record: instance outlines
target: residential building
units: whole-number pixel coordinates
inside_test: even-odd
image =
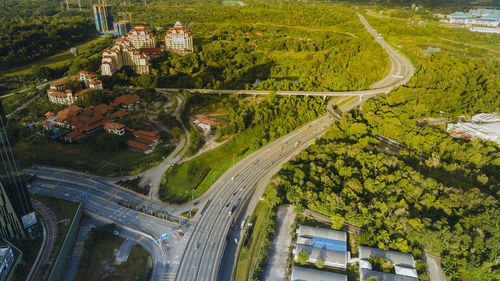
[[[155,42],[155,38],[152,32],[148,29],[143,26],[137,26],[131,30],[127,33],[127,38],[132,44],[135,49],[148,48],[155,48],[156,44]]]
[[[298,236],[296,249],[294,249],[295,261],[298,261],[298,256],[300,252],[306,252],[309,258],[308,263],[315,263],[319,257],[323,260],[325,265],[345,270],[350,256],[347,250],[347,236],[345,232],[303,225],[301,225],[297,231]]]
[[[115,99],[111,105],[115,107],[120,107],[124,109],[130,110],[131,109],[140,102],[140,100],[137,96],[129,95],[123,95],[116,98]]]
[[[453,137],[458,138],[463,138],[461,137],[470,138],[480,138],[487,141],[493,141],[500,145],[500,114],[495,114],[481,113],[473,116],[471,122],[467,122],[449,123],[447,126],[447,131],[451,133]]]
[[[394,251],[386,251],[374,248],[362,246],[358,246],[360,274],[360,280],[363,281],[372,276],[378,277],[378,280],[383,281],[418,281],[418,275],[415,266],[415,261],[413,255]],[[376,271],[372,269],[372,266],[369,260],[371,256],[375,256],[383,258],[394,265],[395,270],[395,274]]]
[[[93,5],[93,9],[95,25],[97,31],[100,32],[108,32],[113,31],[114,28],[113,23],[113,17],[111,11],[111,6],[109,5]]]
[[[119,123],[112,122],[108,122],[104,123],[104,130],[110,133],[115,134],[120,136],[125,134],[125,125]]]
[[[37,224],[37,220],[26,185],[22,177],[22,168],[20,164],[15,150],[14,143],[5,115],[3,107],[0,102],[0,154],[1,158],[0,165],[0,237],[10,241],[27,238],[27,233],[31,233],[33,226]]]
[[[347,281],[347,275],[329,272],[312,269],[296,266],[294,266],[291,277],[291,281],[327,281],[325,280],[332,281]]]
[[[193,123],[205,131],[210,131],[212,127],[213,125],[214,127],[217,123],[217,122],[207,119],[206,118],[196,117]]]
[[[85,109],[80,107],[71,105],[71,106],[58,112],[57,117],[54,121],[56,125],[63,127],[72,129],[72,131],[66,134],[64,137],[68,142],[77,142],[85,138],[89,135],[101,129],[106,121],[105,115],[109,110],[107,105],[92,106]]]
[[[157,132],[155,131],[150,132],[150,131],[139,130],[135,130],[127,128],[135,137],[135,139],[126,141],[126,143],[129,147],[140,150],[147,154],[151,153],[156,146],[156,145],[160,143],[161,139]]]
[[[186,53],[193,52],[193,43],[191,31],[187,28],[183,26],[180,22],[176,22],[174,26],[167,31],[165,37],[165,44],[166,48],[171,50],[177,53],[182,55]]]
[[[71,76],[70,78],[57,81],[50,84],[50,87],[47,91],[47,95],[50,101],[54,103],[63,104],[69,105],[75,103],[78,98],[83,95],[92,90],[96,90],[103,89],[102,82],[101,80],[96,79],[96,75],[93,73],[85,71],[81,71],[78,75]],[[85,88],[86,89],[81,90],[76,93],[74,93],[69,89],[64,90],[64,85],[66,81],[74,81],[76,80],[80,81]]]
[[[103,75],[111,76],[113,74],[124,66],[130,66],[137,74],[149,74],[151,65],[150,60],[160,55],[161,51],[155,48],[156,43],[153,33],[143,26],[138,26],[128,32],[127,35],[118,39],[113,47],[104,51],[102,58],[101,71]]]

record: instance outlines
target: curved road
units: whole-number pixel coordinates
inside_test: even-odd
[[[190,202],[180,206],[172,206],[150,199],[128,190],[113,185],[107,179],[61,169],[46,167],[25,170],[25,172],[38,175],[38,183],[29,191],[72,198],[85,203],[85,209],[89,212],[102,215],[125,227],[137,230],[155,239],[163,233],[168,233],[174,240],[172,245],[162,244],[158,247],[162,252],[162,261],[156,259],[152,280],[161,280],[168,274],[176,274],[176,280],[216,280],[221,257],[225,247],[226,236],[235,214],[229,212],[238,200],[242,202],[235,208],[236,212],[241,211],[237,209],[254,193],[255,186],[259,181],[268,180],[272,175],[268,172],[278,168],[292,156],[305,149],[315,139],[323,134],[326,128],[335,121],[335,117],[327,115],[267,145],[258,151],[243,159],[225,172],[208,191],[195,202]],[[367,90],[344,92],[277,92],[278,95],[356,96],[360,96],[360,99],[354,99],[343,105],[342,110],[352,109],[371,96],[389,92],[394,88],[407,82],[413,74],[413,67],[409,61],[389,46],[371,27],[362,16],[358,15],[360,20],[386,51],[391,62],[391,70],[387,76]],[[188,226],[194,221],[189,221],[183,228],[188,227],[184,239],[175,238],[176,225],[138,213],[133,216],[125,215],[133,212],[116,205],[113,201],[106,203],[113,194],[129,201],[133,201],[150,208],[176,213],[184,212],[195,207],[200,209],[194,219],[198,221],[194,225]],[[198,90],[203,93],[218,93],[269,94],[271,91]],[[91,190],[88,199],[82,199],[80,195],[87,190]],[[46,188],[52,183],[58,183],[57,189]],[[334,99],[337,103],[340,99]]]
[[[312,141],[323,134],[326,128],[336,121],[334,117],[328,115],[318,119],[303,127],[271,143],[240,161],[225,172],[211,187],[212,193],[208,202],[201,210],[199,219],[196,223],[193,231],[184,253],[177,273],[176,280],[181,281],[206,280],[216,280],[221,259],[225,246],[227,233],[235,217],[235,213],[229,211],[238,207],[250,197],[256,184],[265,177],[268,171],[285,162],[290,156],[298,153],[309,146]],[[277,92],[277,94],[288,95],[315,95],[332,96],[345,95],[360,96],[359,102],[356,98],[341,108],[348,110],[362,103],[363,97],[390,92],[395,87],[402,85],[410,79],[414,72],[411,62],[390,47],[376,32],[361,15],[358,15],[367,30],[386,51],[391,62],[391,69],[388,75],[382,80],[372,85],[372,89],[359,91],[345,92]],[[262,94],[269,94],[265,91],[235,91],[231,93]],[[212,90],[202,90],[207,94]]]

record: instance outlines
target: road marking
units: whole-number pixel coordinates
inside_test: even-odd
[[[54,189],[55,186],[51,184],[43,184],[40,186],[47,188]]]
[[[142,236],[135,241],[139,242],[145,238],[145,236],[144,235],[140,235]]]
[[[114,194],[103,203],[106,204],[113,198],[117,196],[118,195]]]

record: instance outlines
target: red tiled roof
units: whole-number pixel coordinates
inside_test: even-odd
[[[215,125],[217,125],[217,122],[207,119],[199,117],[196,117],[195,120],[197,120],[201,122],[202,123],[214,126]]]
[[[110,129],[121,129],[125,128],[125,125],[119,123],[111,122],[106,122],[105,124],[104,122],[104,127]]]
[[[127,95],[123,95],[116,98],[115,99],[113,103],[115,105],[121,105],[128,106],[139,101],[140,100],[137,96]]]
[[[145,151],[150,149],[150,146],[146,144],[138,142],[134,140],[128,140],[127,142],[126,140],[126,145],[132,148],[133,148]]]
[[[53,91],[55,92],[51,92],[50,95],[54,97],[62,98],[66,98],[67,97],[66,93],[61,92],[57,91]]]
[[[51,122],[47,120],[42,121],[40,124],[43,125],[47,125],[51,124]]]
[[[91,91],[95,90],[97,89],[91,88],[88,88],[84,89],[76,93],[74,96],[77,97],[81,95]]]
[[[91,84],[98,84],[102,83],[102,81],[100,80],[95,79],[97,80],[93,80],[88,83]]]
[[[49,117],[55,116],[55,113],[54,113],[50,111],[49,111],[45,113],[44,116]]]
[[[174,32],[173,31],[177,32],[182,31],[185,33],[189,34],[191,33],[190,30],[183,26],[178,22],[173,26],[175,27],[170,28],[166,33],[170,34]]]
[[[116,118],[122,118],[128,115],[128,113],[126,111],[120,110],[114,113],[110,116],[111,119]]]
[[[61,86],[64,85],[64,84],[66,80],[62,79],[63,80],[59,80],[54,82],[50,84],[50,86],[55,87]]]
[[[78,141],[82,139],[87,137],[87,135],[83,133],[76,130],[74,130],[66,134],[66,138],[67,137],[71,139],[75,139],[74,140]]]
[[[104,104],[100,104],[94,107],[94,111],[98,114],[103,115],[107,113],[109,111],[113,109],[113,107],[109,105],[102,103]]]
[[[158,48],[140,48],[139,51],[147,55],[161,55],[161,50]]]

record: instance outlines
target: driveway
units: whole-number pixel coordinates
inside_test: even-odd
[[[291,241],[291,237],[290,233],[292,224],[295,220],[295,214],[293,206],[287,205],[283,205],[279,207],[277,214],[277,232],[273,239],[270,249],[263,280],[276,281],[284,281],[287,269],[287,260]]]
[[[441,261],[438,257],[425,253],[424,258],[427,264],[427,272],[429,276],[431,281],[445,281],[447,280],[441,267]]]

